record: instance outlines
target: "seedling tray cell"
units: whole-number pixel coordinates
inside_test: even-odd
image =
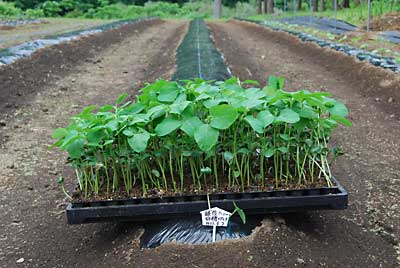
[[[199,214],[199,212],[208,208],[207,195],[182,195],[158,198],[136,198],[120,200],[114,200],[70,203],[67,207],[67,218],[69,224],[77,224],[110,221],[140,221],[169,219],[173,217],[180,217]],[[229,211],[234,211],[233,201],[249,215],[306,211],[307,210],[341,210],[347,208],[348,197],[348,193],[339,183],[336,179],[333,179],[335,187],[327,187],[307,189],[274,191],[243,193],[218,193],[209,195],[212,207],[216,206]]]

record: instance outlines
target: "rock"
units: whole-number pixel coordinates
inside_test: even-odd
[[[50,110],[47,108],[43,108],[42,111],[44,112],[48,112]]]
[[[53,170],[49,170],[49,174],[52,175],[56,175],[59,173],[57,171]]]
[[[394,101],[392,97],[391,96],[388,100],[388,103],[392,103]]]
[[[301,258],[297,258],[296,261],[298,264],[305,264],[305,261]]]
[[[24,258],[21,258],[17,260],[16,263],[23,263],[24,262]]]
[[[5,168],[11,169],[14,169],[15,167],[15,165],[13,164],[9,165]]]
[[[2,127],[6,126],[6,122],[4,121],[0,121],[0,127]]]

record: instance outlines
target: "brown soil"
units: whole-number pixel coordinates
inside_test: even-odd
[[[82,38],[78,41],[56,45],[46,49],[39,50],[30,57],[21,59],[9,66],[5,67],[0,67],[0,81],[2,81],[2,86],[0,89],[0,112],[3,113],[19,107],[27,100],[31,99],[32,95],[43,89],[45,85],[49,84],[49,80],[53,77],[63,77],[75,70],[75,66],[82,63],[96,55],[97,53],[126,38],[144,30],[149,25],[158,25],[162,22],[159,20],[153,20],[149,21],[142,21],[134,24],[134,26],[126,25],[116,30],[108,31],[100,35],[92,35]]]
[[[333,167],[334,176],[350,191],[350,208],[343,212],[312,214],[310,220],[316,230],[325,229],[324,233],[319,234],[312,254],[306,257],[317,261],[310,266],[317,267],[319,263],[324,263],[328,267],[337,267],[334,262],[341,260],[340,266],[351,267],[398,267],[399,256],[397,252],[400,235],[400,209],[398,205],[399,183],[400,178],[398,172],[400,160],[400,149],[398,137],[400,137],[400,75],[380,69],[328,49],[323,49],[311,43],[305,43],[285,33],[272,31],[258,25],[242,22],[233,21],[226,23],[214,23],[210,24],[217,46],[223,54],[233,73],[241,79],[253,79],[264,80],[269,75],[278,75],[286,77],[287,89],[309,89],[332,92],[334,97],[344,101],[351,111],[350,118],[355,126],[351,128],[340,127],[334,136],[331,143],[343,145],[346,155],[338,160]],[[286,241],[286,249],[297,252],[299,246]],[[336,237],[326,245],[320,244],[322,237]],[[307,228],[303,221],[298,218],[293,222]],[[271,248],[280,248],[271,240]],[[375,245],[369,249],[363,248],[368,245]],[[260,257],[258,264],[265,263]]]
[[[0,70],[1,79],[5,79],[8,86],[20,92],[23,96],[10,99],[20,108],[10,107],[2,108],[4,118],[0,133],[5,139],[0,146],[0,189],[1,193],[0,216],[0,267],[71,267],[92,265],[96,267],[119,267],[120,258],[107,258],[107,254],[112,257],[115,245],[111,240],[107,243],[100,242],[103,238],[113,240],[124,233],[119,227],[109,224],[78,226],[68,226],[64,217],[65,199],[55,181],[61,173],[68,174],[70,170],[64,170],[66,155],[46,147],[53,142],[49,135],[57,127],[63,126],[68,122],[68,118],[90,104],[100,105],[115,101],[119,94],[126,92],[134,94],[134,90],[142,86],[144,82],[153,81],[159,77],[167,79],[172,75],[175,67],[175,51],[187,27],[187,22],[155,20],[132,25],[116,30],[41,51],[29,59],[25,59]],[[2,94],[10,94],[13,92],[1,86]],[[7,76],[17,76],[13,83],[7,80]],[[72,180],[67,180],[67,187],[72,187]],[[109,260],[107,265],[101,261],[105,258]],[[21,264],[16,263],[21,258],[25,258]],[[122,258],[127,254],[121,253]]]
[[[395,12],[391,13],[388,13],[382,16],[378,17],[374,17],[371,21],[370,26],[370,30],[375,31],[379,31],[400,30],[400,12]],[[367,25],[363,25],[363,29],[366,29]]]
[[[15,26],[5,25],[0,25],[0,30],[11,30],[15,29]]]
[[[211,24],[217,43],[234,73],[242,78],[264,79],[267,74],[286,75],[289,88],[300,87],[331,91],[350,106],[354,128],[340,128],[333,141],[342,143],[348,154],[334,165],[334,174],[350,191],[350,209],[342,212],[314,212],[265,217],[262,225],[249,238],[199,246],[168,244],[155,249],[143,250],[138,246],[143,225],[110,223],[67,226],[65,218],[65,199],[55,181],[64,167],[65,155],[55,150],[49,151],[46,146],[52,142],[49,137],[54,128],[65,125],[70,117],[88,104],[112,102],[120,93],[138,88],[145,81],[151,81],[160,76],[168,79],[174,70],[174,52],[187,26],[184,22],[159,22],[152,26],[148,21],[141,30],[123,36],[109,47],[97,50],[83,61],[73,61],[73,55],[79,49],[88,50],[92,47],[83,40],[69,44],[60,57],[72,58],[64,63],[69,68],[54,75],[49,73],[47,82],[37,84],[28,98],[19,98],[14,102],[19,108],[9,107],[2,111],[7,114],[3,121],[0,133],[9,137],[0,145],[0,267],[260,267],[398,267],[394,245],[398,244],[400,214],[398,204],[399,183],[398,166],[400,153],[397,139],[400,135],[398,81],[393,74],[348,59],[340,54],[324,51],[315,46],[301,43],[283,33],[275,33],[249,24],[233,22]],[[29,73],[47,66],[27,64],[25,73],[19,78],[28,90],[31,79]],[[72,187],[72,181],[67,181],[67,187]],[[66,175],[71,171],[67,169],[62,172]]]

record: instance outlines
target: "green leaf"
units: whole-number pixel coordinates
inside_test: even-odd
[[[130,137],[128,139],[128,143],[133,150],[138,153],[144,152],[146,150],[148,141],[150,139],[150,135],[148,132],[142,131],[144,132],[134,134]]]
[[[260,105],[266,102],[264,101],[266,100],[254,99],[249,99],[242,102],[242,106],[245,107],[250,110],[251,109]]]
[[[255,85],[258,86],[259,84],[259,82],[255,80],[246,80],[241,83],[243,84]]]
[[[257,119],[263,122],[263,128],[267,127],[268,126],[273,123],[274,119],[275,119],[274,115],[272,115],[270,111],[266,110],[262,111],[257,114]]]
[[[338,116],[345,117],[348,115],[348,110],[346,106],[342,103],[336,100],[333,106],[333,107],[328,108],[329,113],[332,115]]]
[[[162,104],[162,105],[155,106],[148,110],[147,115],[151,120],[153,120],[162,116],[166,113],[167,107],[167,106]]]
[[[114,119],[110,121],[105,125],[105,128],[109,129],[111,131],[116,131],[118,129],[119,123],[118,119]]]
[[[289,123],[292,124],[297,122],[301,120],[300,119],[299,114],[298,114],[291,109],[287,108],[283,110],[282,110],[279,115],[276,119],[276,121],[281,122]]]
[[[170,113],[174,114],[178,114],[178,115],[182,114],[182,113],[187,107],[191,102],[189,101],[184,101],[182,102],[175,102],[171,105],[170,106]]]
[[[105,137],[104,128],[102,127],[100,128],[90,130],[87,134],[87,139],[89,144],[90,142],[90,145],[98,145],[103,138]]]
[[[256,118],[255,118],[251,115],[249,115],[244,118],[247,123],[253,128],[253,130],[260,134],[262,134],[264,129],[264,123],[260,120]]]
[[[191,137],[194,137],[195,129],[203,124],[198,117],[191,117],[189,118],[183,122],[182,127],[181,125],[181,130],[185,132],[185,133]]]
[[[207,124],[203,124],[196,128],[194,135],[196,142],[201,150],[206,152],[211,150],[212,147],[217,143],[219,134],[219,131]]]
[[[121,94],[118,98],[115,104],[116,105],[120,104],[121,103],[127,98],[128,94],[124,93],[125,94]]]
[[[179,92],[179,89],[176,83],[172,83],[171,82],[164,84],[160,89],[158,97],[158,100],[162,102],[173,102],[177,96]]]
[[[201,168],[200,171],[202,174],[210,174],[212,171],[213,170],[209,167],[204,167],[206,168]]]
[[[52,137],[54,139],[61,139],[65,137],[68,133],[68,131],[64,128],[58,128],[53,132]]]
[[[268,149],[264,151],[264,156],[268,158],[269,158],[273,156],[276,150],[274,149],[276,148],[271,147],[270,148],[266,148]]]
[[[234,158],[234,156],[231,152],[227,151],[225,151],[223,155],[225,160],[230,164],[231,164]]]
[[[178,120],[171,117],[167,117],[169,118],[166,118],[160,123],[156,126],[155,131],[158,136],[161,137],[169,134],[178,128],[182,125],[182,122]]]
[[[112,110],[113,108],[113,106],[108,104],[106,105],[105,105],[99,108],[98,111],[99,112],[107,112]]]
[[[129,114],[133,114],[132,115],[140,113],[144,108],[144,105],[140,103],[134,103],[130,105],[124,110]]]
[[[233,214],[232,212],[232,216],[235,212],[237,212],[243,223],[244,224],[246,224],[246,216],[243,210],[233,201],[234,206],[235,208]]]
[[[286,147],[282,147],[284,146],[277,148],[278,152],[279,150],[280,152],[285,154],[288,153],[288,148]]]
[[[282,77],[270,76],[268,80],[268,86],[271,87],[276,90],[282,90],[284,86],[285,79]]]
[[[350,127],[352,126],[352,122],[341,116],[336,115],[332,115],[330,118],[335,121],[344,125]]]
[[[238,117],[238,114],[237,109],[227,104],[221,104],[223,105],[214,106],[210,108],[210,112],[211,120],[210,125],[215,128],[218,129],[226,129],[230,127],[235,121]]]
[[[71,142],[66,148],[67,152],[69,153],[69,157],[74,158],[76,159],[81,157],[83,153],[83,149],[85,142],[85,140],[81,138],[80,138]]]

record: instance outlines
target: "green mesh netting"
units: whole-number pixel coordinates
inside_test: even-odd
[[[211,38],[209,30],[202,19],[191,20],[188,32],[177,50],[177,69],[172,78],[174,80],[181,80],[199,78],[206,80],[225,80],[231,76],[229,70],[225,64],[222,57],[215,47],[214,43]]]

